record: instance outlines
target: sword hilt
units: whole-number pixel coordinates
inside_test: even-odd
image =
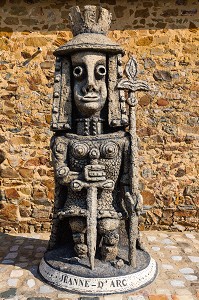
[[[103,189],[112,191],[114,188],[114,181],[112,180],[108,180],[97,182],[86,182],[79,180],[73,180],[70,185],[72,190],[75,191],[80,191],[84,188],[90,189],[88,188],[93,187],[94,187]]]

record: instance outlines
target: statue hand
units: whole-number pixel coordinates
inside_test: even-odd
[[[85,166],[84,172],[84,176],[86,181],[96,182],[98,181],[102,181],[106,180],[106,176],[105,167],[104,165],[96,164],[92,164],[94,165],[89,165]]]
[[[57,173],[57,175],[58,179],[61,184],[67,185],[73,180],[78,178],[79,174],[78,172],[69,171],[71,170],[66,166],[63,166],[59,168],[56,173]]]
[[[130,192],[128,191],[126,192],[125,193],[125,200],[126,208],[128,212],[128,213],[133,214],[131,213],[135,212],[139,215],[141,213],[143,205],[143,198],[141,194],[139,193],[135,195],[130,194]]]

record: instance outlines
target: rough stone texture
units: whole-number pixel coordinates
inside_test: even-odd
[[[124,294],[108,296],[89,296],[73,294],[50,287],[43,283],[37,273],[37,266],[41,258],[37,255],[39,250],[43,248],[42,252],[45,252],[49,237],[49,233],[30,234],[8,234],[0,233],[1,245],[1,258],[0,265],[1,269],[0,284],[0,299],[33,300],[52,300],[56,299],[69,300],[150,300],[166,300],[198,300],[199,296],[198,279],[193,281],[188,280],[184,275],[191,275],[198,276],[198,269],[196,259],[194,261],[190,260],[185,250],[188,247],[193,257],[198,258],[198,243],[199,233],[193,232],[187,236],[187,233],[177,232],[149,231],[144,231],[142,234],[142,239],[147,246],[150,252],[158,264],[159,272],[157,279],[149,286],[136,293]],[[5,259],[10,250],[13,245],[19,245],[17,250],[19,254],[16,258],[11,260]],[[174,261],[170,258],[173,253],[182,255],[183,259],[180,261]],[[165,239],[171,240],[175,249],[166,248],[164,243]],[[160,251],[152,251],[155,246],[159,246]],[[171,284],[173,281],[178,282],[178,286],[174,286]],[[186,268],[186,274],[180,272]],[[185,287],[179,286],[182,281]],[[23,273],[23,276],[17,277]],[[17,283],[16,287],[12,286]],[[12,274],[16,277],[11,277]]]
[[[127,62],[129,54],[135,56],[139,65],[139,78],[148,82],[151,89],[150,93],[141,93],[137,113],[137,129],[140,140],[140,187],[147,210],[140,218],[140,228],[180,230],[185,229],[195,230],[198,226],[197,210],[198,206],[198,139],[198,96],[199,92],[198,77],[198,40],[197,5],[196,1],[125,1],[101,1],[102,6],[109,9],[113,15],[112,30],[109,34],[110,38],[121,44],[128,54],[123,59],[123,64]],[[50,161],[49,142],[51,135],[49,128],[51,110],[54,69],[54,58],[52,52],[58,47],[71,39],[67,17],[69,8],[74,5],[84,5],[81,1],[58,2],[48,1],[20,1],[16,3],[1,0],[0,61],[1,77],[0,81],[1,133],[0,137],[1,149],[1,173],[2,181],[0,221],[2,231],[8,232],[12,231],[27,232],[50,230],[49,219],[53,196],[53,174]],[[28,207],[24,204],[25,199],[31,203]],[[87,4],[98,4],[94,1],[87,1]],[[42,47],[42,52],[38,51],[37,47]]]

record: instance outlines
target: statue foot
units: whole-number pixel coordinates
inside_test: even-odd
[[[116,269],[120,269],[124,267],[124,263],[123,259],[117,259],[119,260],[115,260],[111,263],[113,267],[118,268]]]
[[[118,247],[114,246],[103,245],[101,249],[102,260],[107,261],[113,261],[115,260],[118,253]]]
[[[87,253],[88,249],[87,250],[87,245],[83,244],[76,244],[74,248],[74,249],[77,254],[79,258],[85,258],[87,257]]]

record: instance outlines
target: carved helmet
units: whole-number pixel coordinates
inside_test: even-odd
[[[124,54],[124,50],[116,43],[107,37],[106,35],[109,29],[112,17],[108,10],[101,7],[91,6],[84,6],[83,12],[80,12],[79,6],[71,7],[69,17],[74,38],[53,52],[56,57],[54,93],[54,97],[52,115],[51,130],[56,131],[63,130],[67,131],[71,129],[72,123],[71,117],[72,113],[72,103],[70,61],[70,55],[73,53],[83,51],[94,51],[106,53],[108,61],[108,122],[111,127],[117,127],[127,125],[128,120],[124,106],[120,103],[123,101],[119,92],[116,88],[118,81],[118,79],[122,77],[122,63],[121,58]],[[109,77],[111,73],[111,79]]]

